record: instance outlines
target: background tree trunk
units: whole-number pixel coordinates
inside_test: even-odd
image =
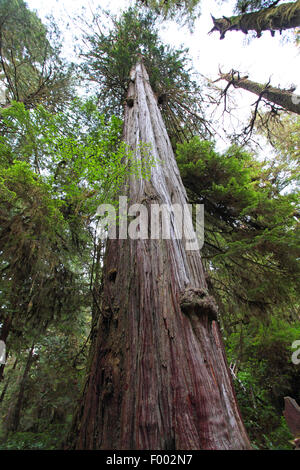
[[[261,36],[261,32],[266,30],[270,31],[273,36],[276,30],[280,31],[300,26],[300,0],[297,1],[263,9],[255,12],[242,14],[237,16],[217,18],[211,17],[213,18],[214,28],[209,32],[220,31],[220,39],[224,39],[225,35],[227,31],[240,31],[246,34],[250,31],[256,31],[259,38]]]
[[[11,381],[11,379],[12,378],[8,377],[3,387],[0,397],[0,405],[4,399],[4,398],[6,394],[7,389]],[[18,363],[18,358],[15,359],[13,366],[11,370],[14,371]]]
[[[287,110],[295,113],[300,115],[300,97],[296,95],[292,92],[288,90],[282,90],[278,88],[273,87],[269,85],[265,85],[249,80],[245,78],[240,78],[238,74],[229,73],[227,74],[221,74],[221,78],[225,80],[236,88],[241,88],[255,94],[260,97],[264,98],[272,103],[276,104]]]
[[[176,240],[173,229],[172,240],[108,240],[105,258],[102,301],[97,334],[91,350],[89,369],[82,402],[74,421],[69,441],[75,449],[151,449],[155,450],[174,449],[249,449],[250,445],[239,412],[215,314],[214,300],[205,292],[206,284],[199,251],[185,251],[185,240]],[[124,139],[135,153],[137,159],[144,159],[138,146],[141,142],[151,144],[150,154],[157,159],[150,181],[131,178],[129,188],[129,203],[143,203],[149,208],[152,203],[186,204],[186,196],[167,133],[143,63],[138,63],[132,71],[125,114]],[[190,219],[190,239],[194,235]]]
[[[16,401],[9,410],[6,419],[6,429],[7,433],[10,432],[16,432],[18,429],[20,421],[25,389],[28,375],[30,371],[33,362],[34,344],[30,348],[24,370],[19,385],[19,389]]]

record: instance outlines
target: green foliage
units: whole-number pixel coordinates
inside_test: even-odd
[[[86,214],[89,218],[93,217],[98,205],[102,202],[112,202],[116,193],[122,186],[129,173],[146,177],[149,172],[151,165],[139,165],[135,162],[131,153],[121,141],[122,120],[113,116],[107,122],[99,112],[95,103],[91,100],[83,102],[76,98],[71,104],[67,110],[53,115],[48,112],[40,105],[33,111],[25,110],[23,104],[15,103],[9,108],[2,111],[3,121],[9,132],[7,137],[0,138],[0,150],[4,158],[5,166],[13,163],[13,159],[24,161],[32,168],[36,178],[48,185],[66,218],[71,205],[73,213],[70,217]]]
[[[299,192],[294,188],[282,195],[281,190],[285,185],[286,173],[282,171],[283,162],[279,163],[281,171],[277,171],[276,165],[258,161],[250,154],[235,146],[231,147],[224,155],[215,152],[213,144],[195,137],[188,142],[177,146],[177,161],[191,202],[205,204],[205,242],[203,254],[211,282],[216,290],[222,304],[226,304],[227,311],[226,322],[237,321],[237,318],[245,318],[255,313],[260,316],[273,310],[274,306],[287,302],[285,315],[296,315],[291,313],[295,306],[295,300],[299,294],[299,261],[300,251],[298,219],[294,216],[299,212]]]
[[[174,19],[178,22],[183,24],[188,23],[190,27],[200,13],[199,6],[202,0],[181,0],[183,1],[175,0],[138,0],[137,4],[138,3],[146,7],[151,9],[161,16],[166,20],[170,19]]]
[[[15,161],[9,168],[0,168],[0,212],[1,228],[0,232],[1,248],[1,264],[2,272],[1,293],[2,303],[6,308],[1,312],[5,317],[13,315],[15,334],[22,336],[27,329],[32,332],[33,328],[45,327],[53,316],[59,312],[58,302],[63,300],[72,278],[72,273],[62,262],[66,253],[66,249],[63,242],[67,228],[60,210],[60,203],[52,198],[50,187],[34,174],[26,162]],[[61,238],[57,241],[57,233],[61,233]],[[53,306],[49,311],[49,305]]]
[[[0,444],[0,450],[45,450],[43,449],[51,450],[56,448],[55,443],[59,444],[58,438],[60,438],[62,434],[57,433],[57,429],[52,432],[44,433],[18,432],[14,433],[6,440],[5,444]]]
[[[264,136],[271,144],[278,159],[281,163],[276,165],[276,169],[278,173],[284,173],[284,186],[280,187],[283,191],[287,185],[294,184],[299,184],[300,178],[299,163],[300,165],[300,118],[296,115],[282,114],[280,118],[276,117],[272,119],[269,113],[265,114],[261,114],[256,124],[256,128],[259,134]]]
[[[54,23],[50,24],[48,28],[44,25],[34,12],[30,11],[23,0],[0,0],[0,15],[1,19],[0,32],[1,47],[0,52],[0,79],[6,90],[6,98],[7,104],[14,100],[23,102],[27,108],[35,107],[38,103],[42,103],[48,108],[53,110],[63,106],[71,96],[72,90],[72,67],[66,66],[61,58],[59,34]]]
[[[98,242],[94,235],[97,209],[99,204],[113,202],[117,192],[124,186],[129,175],[147,177],[151,167],[151,158],[147,158],[149,163],[137,164],[121,139],[122,122],[113,116],[107,123],[92,100],[84,102],[76,98],[67,110],[53,115],[40,106],[28,111],[22,103],[15,103],[0,112],[7,131],[6,136],[0,137],[0,267],[1,271],[0,292],[1,303],[0,324],[10,324],[7,346],[10,354],[15,355],[34,344],[37,351],[42,337],[52,328],[63,328],[75,332],[74,324],[87,309],[91,312],[91,297],[95,278],[96,266],[102,259],[95,260]],[[56,358],[53,377],[56,373],[57,360],[60,360],[62,374],[67,388],[70,375],[64,368],[62,358]],[[51,356],[49,344],[44,352],[48,362]],[[49,367],[43,379],[43,383],[52,376]],[[43,373],[39,368],[38,382]],[[141,144],[142,152],[147,152],[145,146]],[[47,396],[43,393],[43,407]],[[38,366],[43,367],[41,359]]]
[[[193,28],[195,20],[201,15],[201,0],[136,0],[137,5],[149,9],[154,12],[165,20],[173,20],[182,25],[187,24],[192,30]],[[242,14],[257,11],[275,6],[280,1],[270,0],[236,0],[233,13]],[[221,9],[224,4],[228,3],[228,0],[218,0]]]
[[[292,325],[281,318],[279,314],[273,316],[268,323],[262,323],[253,318],[247,325],[236,325],[226,339],[227,352],[229,361],[237,366],[238,373],[235,382],[238,400],[247,430],[255,447],[263,449],[283,449],[292,448],[289,441],[293,438],[288,429],[282,414],[284,405],[283,396],[293,396],[296,400],[300,400],[298,366],[291,362],[292,350],[291,346],[293,341],[300,338],[300,325],[299,321]]]
[[[200,14],[201,0],[137,0],[137,3],[154,11],[165,19],[174,19],[178,22],[183,24],[188,23],[191,28],[195,20]],[[237,0],[235,7],[236,13],[244,13],[259,10],[263,8],[266,8],[274,4],[274,0]],[[220,5],[227,2],[227,0],[219,0]]]
[[[236,4],[235,9],[237,13],[243,13],[255,11],[272,6],[275,2],[275,0],[238,0]]]
[[[97,83],[99,105],[106,113],[123,114],[124,101],[127,95],[131,69],[142,56],[149,75],[150,83],[156,95],[164,97],[164,102],[161,106],[162,113],[165,120],[168,132],[170,137],[176,136],[177,140],[183,138],[185,132],[198,132],[205,134],[206,130],[201,107],[202,100],[199,86],[191,78],[186,49],[175,50],[165,45],[160,41],[156,25],[156,15],[150,12],[141,13],[135,9],[130,9],[122,14],[120,18],[109,17],[113,26],[108,29],[107,24],[107,18],[100,12],[94,16],[94,31],[86,36],[85,40],[86,48],[82,53],[83,60],[82,69],[87,80]]]
[[[3,428],[0,449],[51,449],[60,448],[66,434],[71,419],[75,401],[79,395],[83,383],[87,350],[85,341],[89,327],[89,315],[78,310],[72,319],[62,321],[48,329],[46,333],[39,338],[34,349],[34,360],[32,364],[24,386],[24,393],[22,411],[19,427],[21,431],[5,433]],[[4,424],[8,422],[18,396],[20,387],[20,374],[22,374],[28,351],[21,348],[18,352],[18,367],[13,368],[15,358],[9,358],[6,373],[6,380],[10,381],[10,386],[3,400],[0,415]]]

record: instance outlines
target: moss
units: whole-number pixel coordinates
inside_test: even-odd
[[[217,19],[213,17],[214,28],[210,31],[220,31],[220,39],[224,38],[227,31],[239,30],[247,34],[249,30],[256,31],[257,37],[261,37],[261,32],[265,30],[269,30],[273,36],[275,34],[275,30],[282,30],[296,27],[300,25],[300,1],[283,4],[282,5],[266,8],[255,12],[229,17],[225,17]]]
[[[217,320],[217,306],[213,297],[209,295],[207,289],[199,288],[187,288],[184,292],[181,298],[180,305],[182,312],[189,316],[194,313],[199,316],[206,315],[212,320]]]

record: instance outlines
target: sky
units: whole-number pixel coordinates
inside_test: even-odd
[[[162,40],[176,47],[183,45],[189,48],[195,70],[211,80],[217,79],[219,67],[223,72],[228,72],[232,69],[240,71],[242,75],[249,75],[249,79],[263,83],[269,82],[274,86],[289,88],[292,84],[296,86],[296,93],[300,94],[300,48],[295,47],[294,41],[288,41],[277,33],[273,38],[269,32],[264,32],[261,38],[250,39],[241,32],[228,32],[224,40],[220,40],[218,32],[208,35],[208,31],[212,28],[211,14],[216,17],[232,15],[234,6],[236,0],[229,0],[221,6],[217,0],[201,0],[201,16],[196,21],[193,33],[174,22],[167,22],[161,31]],[[134,0],[51,0],[44,1],[37,0],[27,0],[27,4],[31,9],[35,9],[42,20],[47,14],[52,14],[56,20],[70,21],[70,28],[75,30],[75,24],[70,19],[80,12],[82,7],[86,7],[87,11],[95,11],[97,5],[110,9],[113,13],[117,13],[134,3]],[[256,100],[255,96],[246,91],[240,90],[234,90],[232,95],[236,103],[236,119],[249,115],[249,106]],[[67,55],[73,53],[73,39],[70,33],[65,32],[64,47]],[[220,86],[226,87],[226,82],[219,82]]]
[[[274,85],[288,86],[292,83],[298,86],[300,92],[300,51],[293,44],[285,43],[277,32],[274,38],[266,31],[261,38],[251,40],[249,45],[246,36],[239,32],[229,32],[224,40],[220,40],[218,33],[207,35],[212,26],[211,14],[217,17],[232,14],[235,1],[231,0],[220,6],[216,0],[201,0],[201,17],[196,21],[194,33],[190,33],[187,28],[183,28],[170,21],[167,28],[162,32],[162,36],[165,41],[175,46],[182,44],[189,48],[194,61],[195,68],[203,74],[212,78],[217,78],[219,65],[225,72],[233,68],[249,75],[253,80],[265,82],[271,77]],[[110,8],[113,12],[117,13],[123,8],[134,3],[132,0],[49,0],[45,1],[37,0],[27,0],[28,7],[36,10],[41,17],[51,13],[57,18],[63,18],[67,19],[79,13],[82,6],[95,10],[96,5]]]

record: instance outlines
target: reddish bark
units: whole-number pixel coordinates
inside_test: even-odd
[[[295,439],[300,439],[300,407],[295,400],[290,397],[286,397],[284,398],[285,406],[284,413],[283,413],[287,424],[292,434],[294,435]]]
[[[104,270],[104,284],[101,302],[101,313],[91,352],[89,371],[82,402],[74,421],[70,439],[76,449],[151,449],[155,450],[174,449],[249,449],[250,445],[239,412],[217,322],[214,301],[207,295],[205,279],[199,251],[185,251],[185,240],[108,240]],[[153,168],[151,181],[131,179],[129,192],[130,202],[141,202],[149,206],[153,203],[185,203],[186,196],[168,137],[143,64],[137,64],[134,70],[128,93],[134,102],[126,106],[125,117],[124,139],[136,153],[136,158],[142,158],[137,145],[140,141],[152,143],[151,155],[162,160]]]

